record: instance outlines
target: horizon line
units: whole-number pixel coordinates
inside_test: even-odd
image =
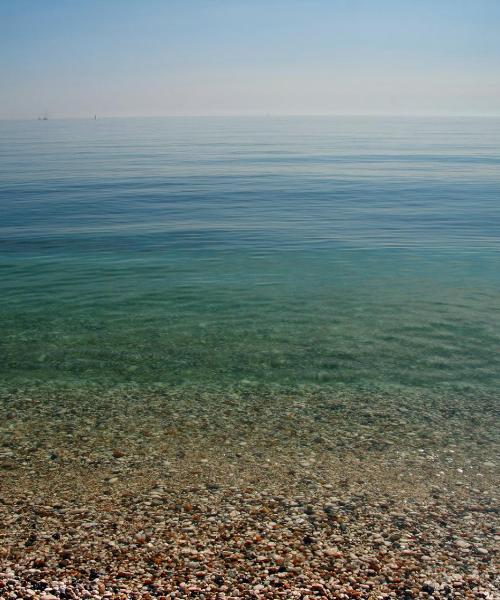
[[[97,120],[110,119],[186,118],[287,118],[308,117],[312,118],[331,117],[375,117],[400,118],[500,118],[500,113],[460,113],[416,112],[400,113],[378,112],[365,112],[349,113],[345,112],[325,113],[224,113],[217,114],[207,113],[178,114],[178,113],[145,115],[141,114],[113,115],[106,114],[100,117],[96,112],[85,116],[81,115],[67,116],[52,116],[47,111],[39,115],[18,117],[0,117],[0,121],[34,121],[43,120],[42,115],[48,118],[44,120],[58,121],[69,120],[94,120],[97,115]]]

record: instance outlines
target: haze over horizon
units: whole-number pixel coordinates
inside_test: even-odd
[[[438,3],[427,0],[417,3],[407,0],[356,1],[334,0],[252,2],[215,0],[190,2],[150,0],[143,2],[122,1],[66,3],[60,1],[0,0],[0,119],[34,118],[44,114],[61,118],[80,117],[158,116],[378,114],[389,115],[500,115],[500,2],[493,0],[443,0]]]

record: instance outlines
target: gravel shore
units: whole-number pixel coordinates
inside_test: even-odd
[[[495,561],[498,548],[498,471],[496,463],[497,442],[493,399],[478,398],[466,403],[452,396],[392,396],[312,392],[274,394],[260,390],[231,391],[226,394],[151,390],[37,392],[26,390],[4,392],[1,398],[0,499],[0,598],[70,598],[337,598],[341,599],[500,598],[500,589]]]

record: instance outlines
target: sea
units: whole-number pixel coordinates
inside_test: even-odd
[[[231,388],[236,387],[348,389],[379,392],[412,390],[492,395],[500,389],[500,118],[435,117],[296,117],[203,117],[8,121],[0,122],[0,384],[5,388],[146,386]]]

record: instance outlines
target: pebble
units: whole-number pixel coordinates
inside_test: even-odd
[[[252,397],[247,401],[198,395],[188,403],[183,396],[133,390],[141,402],[132,402],[106,390],[95,398],[64,392],[55,404],[68,412],[55,411],[47,398],[6,395],[0,405],[0,444],[13,467],[1,472],[0,524],[0,597],[39,600],[93,598],[144,600],[198,597],[205,600],[229,598],[279,598],[352,600],[489,599],[499,597],[498,583],[494,579],[498,516],[497,484],[491,450],[480,410],[475,413],[475,428],[461,439],[453,401],[443,398],[436,404],[421,397],[416,421],[409,422],[414,399],[398,398],[392,407],[371,397],[365,405],[362,397],[334,404],[342,409],[333,411],[324,395],[295,398],[284,394],[280,411],[275,410],[280,398]],[[19,415],[14,445],[10,430],[1,430],[3,410]],[[461,486],[456,486],[457,468],[462,469]],[[484,467],[483,478],[475,475]]]

